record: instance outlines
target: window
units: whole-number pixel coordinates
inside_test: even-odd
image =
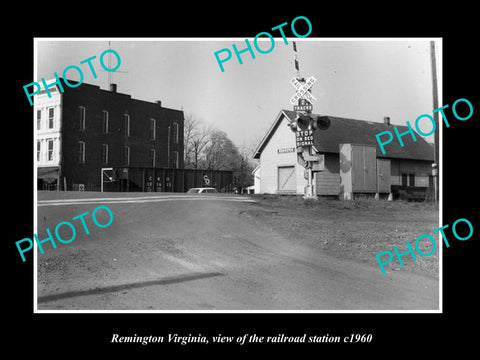
[[[79,130],[85,130],[85,111],[86,113],[85,107],[81,106],[79,106]]]
[[[123,161],[124,165],[129,165],[130,159],[130,148],[129,146],[125,146],[124,149],[124,158],[123,156],[124,160]]]
[[[408,175],[409,179],[409,186],[415,186],[415,174],[410,174]]]
[[[53,161],[53,156],[54,144],[53,139],[49,139],[48,141],[47,139],[48,148],[47,146],[48,150],[47,157],[47,161]]]
[[[150,119],[150,138],[151,140],[155,140],[156,136],[156,123],[155,119]]]
[[[85,143],[86,142],[80,141],[78,143],[78,162],[81,163],[85,163]]]
[[[178,168],[178,151],[173,151],[172,154],[173,155],[172,162],[172,167],[174,168]]]
[[[415,186],[415,174],[408,174],[404,173],[400,176],[402,176],[402,186],[406,187],[407,186]]]
[[[155,151],[154,149],[150,149],[150,158],[149,160],[150,166],[155,167]]]
[[[48,111],[48,122],[49,126],[48,127],[49,129],[53,129],[54,127],[54,108],[49,108]]]
[[[102,144],[102,163],[104,164],[108,164],[108,145],[106,144]]]
[[[173,140],[176,145],[178,142],[178,127],[179,129],[178,123],[174,122],[173,125]]]
[[[41,143],[38,139],[37,144],[37,162],[40,162],[41,150]]]
[[[125,135],[125,136],[129,137],[130,135],[130,118],[129,114],[125,114],[123,115],[124,119]]]
[[[103,110],[102,113],[102,132],[106,134],[107,134],[109,130],[108,123],[108,111]]]
[[[41,130],[41,110],[37,110],[37,130]]]

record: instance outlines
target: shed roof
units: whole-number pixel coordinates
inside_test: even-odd
[[[404,144],[402,148],[394,132],[394,126],[402,133],[408,130],[407,126],[400,125],[390,125],[382,123],[360,120],[337,117],[328,115],[321,115],[326,116],[330,119],[330,127],[326,130],[316,130],[314,133],[314,144],[318,151],[322,153],[339,153],[339,144],[346,143],[369,145],[375,145],[377,149],[377,157],[386,158],[395,158],[433,161],[433,153],[434,149],[432,145],[425,141],[423,137],[416,133],[416,141],[408,134],[402,137]],[[254,153],[254,158],[259,158],[261,153],[267,144],[283,118],[285,116],[289,122],[295,121],[296,113],[290,110],[281,110],[275,121],[257,148]],[[392,142],[384,146],[386,154],[383,155],[377,141],[375,135],[384,131],[389,131],[393,133],[393,138]]]

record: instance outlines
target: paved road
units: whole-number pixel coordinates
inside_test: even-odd
[[[38,310],[78,310],[277,310],[426,310],[438,310],[438,280],[400,271],[382,275],[378,267],[330,257],[318,250],[287,239],[274,230],[243,215],[257,205],[253,202],[244,202],[245,198],[221,196],[184,196],[124,196],[121,200],[105,197],[101,200],[83,199],[83,201],[40,201],[38,209],[38,231],[40,239],[45,227],[52,229],[61,221],[66,221],[101,204],[107,205],[115,216],[111,226],[104,229],[96,227],[89,217],[85,219],[91,235],[82,234],[79,230],[76,240],[69,244],[59,244],[58,249],[47,249],[44,255],[38,254]]]

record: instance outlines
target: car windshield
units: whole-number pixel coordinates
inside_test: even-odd
[[[190,189],[186,192],[189,193],[198,193],[201,191],[198,189]]]

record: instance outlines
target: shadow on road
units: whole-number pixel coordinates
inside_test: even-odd
[[[43,296],[38,297],[37,302],[39,303],[43,303],[56,300],[81,296],[92,295],[97,295],[111,292],[115,292],[134,288],[138,288],[157,285],[164,285],[177,283],[219,276],[223,276],[224,274],[218,272],[200,273],[196,272],[196,273],[187,274],[169,277],[148,281],[117,285],[99,288],[85,290],[73,291]]]

